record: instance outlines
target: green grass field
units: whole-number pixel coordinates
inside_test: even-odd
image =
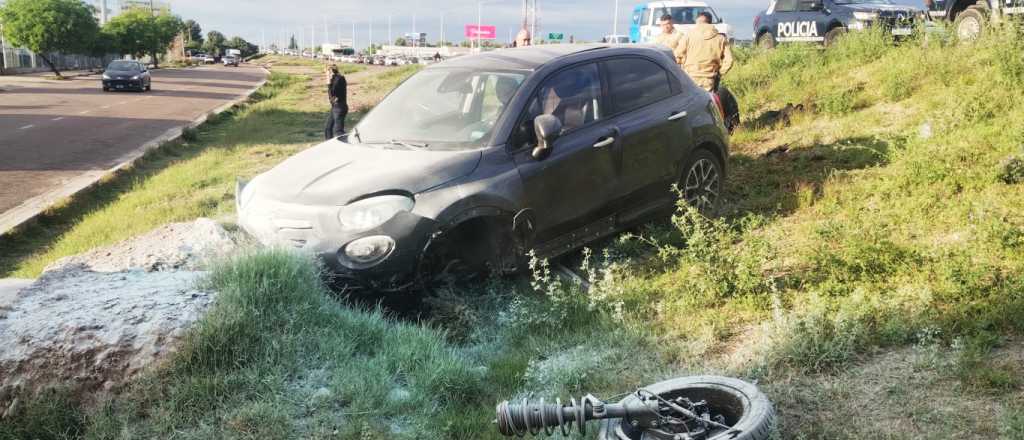
[[[1024,345],[1019,341],[1024,313],[1024,189],[1021,185],[1024,123],[1024,44],[1008,29],[974,45],[957,45],[932,37],[894,45],[880,34],[853,34],[828,50],[792,46],[768,52],[738,51],[739,66],[726,80],[744,108],[744,127],[735,134],[726,207],[721,218],[708,219],[682,208],[675,217],[609,240],[574,259],[593,286],[588,293],[552,275],[546,262],[537,262],[530,288],[515,280],[493,280],[475,290],[428,300],[430,313],[419,319],[398,319],[336,297],[321,284],[316,263],[285,252],[254,249],[216,266],[207,282],[221,296],[172,360],[93,408],[78,408],[74,399],[46,398],[27,405],[0,429],[0,438],[83,436],[89,438],[427,438],[498,439],[493,410],[499,400],[525,397],[614,396],[666,377],[717,372],[757,381],[779,408],[778,439],[1024,438]],[[199,134],[212,142],[194,157],[138,179],[105,203],[114,213],[178,200],[169,194],[142,197],[161,175],[181,165],[180,173],[169,177],[233,174],[198,159],[217,152],[215,130],[231,131],[259,115],[254,109],[263,104],[289,115],[304,105],[306,82],[277,75],[281,91]],[[318,125],[312,117],[296,117],[277,129],[292,133],[279,144],[239,144],[224,151],[271,153],[246,169],[254,170],[297,150]],[[223,213],[230,202],[225,179],[206,203],[183,202],[180,217]],[[81,215],[72,230],[91,225],[97,236],[117,222],[100,208]],[[765,114],[788,104],[803,104],[787,121],[767,121]],[[34,257],[11,267],[31,273],[45,257]],[[163,216],[138,227],[138,232],[178,217]]]

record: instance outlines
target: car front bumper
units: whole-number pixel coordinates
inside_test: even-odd
[[[139,89],[143,88],[144,81],[140,79],[138,80],[104,79],[102,82],[104,88],[116,90],[123,89]]]
[[[397,289],[412,282],[422,254],[437,226],[434,220],[422,217],[410,212],[402,212],[376,228],[355,233],[342,231],[337,216],[340,206],[314,206],[294,204],[264,199],[254,196],[247,200],[241,200],[246,183],[239,181],[236,187],[236,205],[239,225],[264,245],[291,248],[317,255],[334,276],[366,286],[381,289]],[[373,237],[387,237],[393,245],[378,259],[369,263],[357,264],[348,255],[349,246],[356,242]]]

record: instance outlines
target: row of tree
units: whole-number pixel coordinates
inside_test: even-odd
[[[149,54],[155,67],[159,59],[179,35],[184,35],[186,48],[219,55],[229,48],[238,49],[246,56],[258,52],[258,47],[239,37],[228,39],[220,32],[210,31],[204,40],[200,25],[193,20],[183,21],[176,16],[165,14],[154,15],[149,9],[143,8],[130,10],[115,17],[101,27],[96,19],[94,7],[79,0],[9,0],[0,7],[0,19],[5,39],[12,45],[27,48],[40,56],[57,76],[61,75],[56,65],[49,60],[48,55],[55,52],[101,56],[114,53],[129,55],[139,58]]]

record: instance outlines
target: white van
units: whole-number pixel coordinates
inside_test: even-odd
[[[651,43],[662,32],[658,23],[661,15],[668,14],[673,16],[676,29],[685,33],[695,25],[698,14],[705,11],[711,13],[713,25],[731,42],[734,38],[734,31],[733,26],[726,24],[714,10],[704,2],[684,0],[682,1],[673,1],[653,2],[637,5],[634,9],[632,25],[630,31],[630,40],[641,43]]]

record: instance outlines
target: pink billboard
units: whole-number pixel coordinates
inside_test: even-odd
[[[472,39],[496,39],[496,27],[488,25],[479,26],[474,24],[465,26],[465,37]]]

